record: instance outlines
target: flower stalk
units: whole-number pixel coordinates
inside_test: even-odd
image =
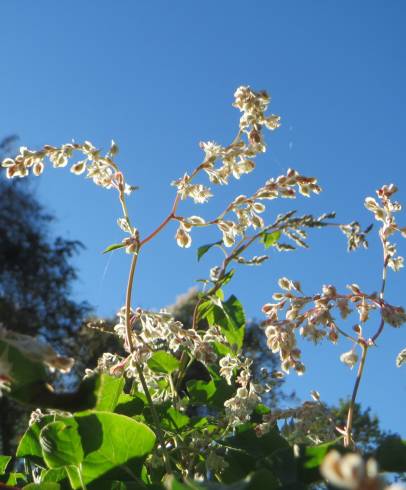
[[[352,430],[354,410],[359,387],[362,377],[363,373],[368,350],[368,345],[364,343],[360,343],[362,352],[360,363],[359,363],[357,375],[352,394],[347,416],[347,421],[345,429],[344,440],[344,447],[353,447],[354,443],[352,436]]]

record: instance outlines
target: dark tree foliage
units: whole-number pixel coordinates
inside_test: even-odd
[[[0,324],[9,329],[31,335],[38,335],[51,342],[57,348],[62,349],[62,340],[78,330],[84,318],[89,312],[89,306],[85,303],[76,303],[71,296],[72,282],[77,278],[76,272],[69,260],[83,247],[78,241],[66,240],[62,238],[51,239],[49,235],[49,226],[53,218],[47,214],[30,190],[29,184],[18,180],[11,182],[6,179],[4,173],[0,172]],[[0,401],[0,435],[4,454],[9,454],[10,445],[26,412],[9,400],[3,397]],[[0,142],[0,161],[11,152],[15,137],[9,137]]]
[[[30,335],[40,334],[49,340],[58,341],[64,336],[76,331],[89,307],[84,303],[77,303],[71,297],[71,284],[78,277],[69,260],[80,250],[81,244],[77,241],[68,240],[58,237],[52,241],[48,238],[48,226],[52,218],[47,214],[25,186],[17,182],[12,184],[0,179],[0,318],[6,327]]]

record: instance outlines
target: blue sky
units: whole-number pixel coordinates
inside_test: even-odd
[[[31,147],[86,139],[106,149],[113,137],[122,149],[118,160],[130,182],[142,188],[130,200],[130,210],[143,236],[153,230],[169,211],[175,193],[169,183],[201,162],[198,141],[214,140],[225,145],[234,137],[239,114],[231,107],[233,91],[242,83],[272,93],[271,111],[282,116],[282,128],[268,136],[269,150],[259,161],[255,173],[221,191],[214,203],[197,209],[186,205],[180,210],[208,217],[237,194],[253,191],[269,177],[278,175],[292,167],[307,175],[317,176],[324,190],[321,196],[270,206],[269,219],[279,210],[294,208],[306,212],[337,211],[340,223],[357,219],[367,226],[372,218],[363,206],[363,200],[382,184],[395,182],[400,186],[399,199],[406,203],[404,132],[406,32],[404,28],[406,9],[404,0],[314,1],[164,1],[23,1],[3,0],[0,7],[0,109],[0,135],[18,134],[23,145]],[[33,182],[33,191],[57,217],[53,232],[84,242],[86,250],[74,261],[81,275],[74,296],[90,301],[99,315],[111,315],[123,304],[129,257],[119,252],[106,257],[100,253],[107,245],[122,239],[115,222],[120,212],[117,196],[63,170],[50,170]],[[372,291],[379,289],[381,252],[375,235],[368,250],[347,254],[344,239],[335,229],[312,232],[309,249],[283,255],[275,253],[262,268],[240,270],[229,289],[243,301],[248,317],[262,319],[261,306],[270,300],[280,276],[300,280],[308,293],[315,293],[327,282],[341,288],[353,281]],[[176,226],[169,226],[143,253],[136,276],[134,304],[149,308],[171,304],[221,259],[214,252],[197,265],[196,247],[211,240],[211,234],[194,232],[194,247],[181,251],[173,239]],[[406,433],[403,411],[406,391],[405,370],[395,368],[395,355],[406,346],[404,330],[387,327],[377,349],[371,350],[359,399],[381,417],[384,427]],[[350,347],[344,341],[333,347],[302,346],[308,370],[302,379],[292,375],[287,384],[306,400],[310,389],[317,389],[329,403],[350,394],[355,374],[338,361],[339,354]],[[387,295],[393,304],[405,304],[406,271],[390,274]],[[400,252],[406,253],[405,243],[399,243]]]

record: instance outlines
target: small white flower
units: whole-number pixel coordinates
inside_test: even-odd
[[[86,168],[86,164],[87,160],[83,160],[76,163],[71,167],[70,171],[76,175],[80,175],[85,172]]]
[[[192,240],[190,235],[185,229],[185,228],[182,223],[181,223],[177,230],[176,235],[176,239],[178,246],[182,247],[183,248],[188,248],[191,246]]]
[[[349,366],[352,370],[358,360],[358,356],[353,349],[349,351],[344,353],[340,355],[340,361]]]

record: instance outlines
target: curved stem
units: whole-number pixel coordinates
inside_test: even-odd
[[[365,364],[368,347],[366,344],[360,344],[362,349],[362,355],[360,363],[358,369],[357,376],[352,395],[347,417],[347,422],[345,430],[344,443],[344,447],[349,447],[353,445],[352,432],[353,417],[356,399]]]
[[[358,341],[357,339],[349,334],[346,333],[346,332],[336,325],[333,327],[342,335],[355,343],[359,342]]]
[[[387,274],[387,266],[389,257],[385,257],[384,262],[384,264],[382,272],[382,284],[380,293],[379,297],[381,301],[381,309],[383,305],[383,304],[385,288],[386,286]],[[371,339],[373,343],[375,343],[377,339],[381,334],[384,328],[384,326],[385,322],[381,312],[381,321],[377,331],[376,332],[372,337]]]
[[[371,341],[375,344],[376,339],[379,337],[383,330],[385,322],[383,318],[382,317],[378,328],[378,329],[374,335],[372,336]]]
[[[362,355],[358,370],[357,376],[353,391],[347,418],[347,422],[345,430],[344,443],[345,447],[348,447],[353,444],[351,432],[352,432],[353,415],[357,393],[362,376],[369,344],[364,342],[360,343],[362,350]],[[387,278],[387,271],[389,256],[386,251],[386,243],[382,236],[381,239],[383,250],[383,259],[382,278],[381,289],[379,295],[381,310],[384,304],[384,296]],[[373,345],[378,337],[380,336],[383,331],[385,322],[381,311],[381,320],[377,332],[372,337],[369,342]]]
[[[126,343],[130,354],[133,350],[132,333],[130,316],[131,308],[131,301],[132,289],[134,278],[134,274],[138,258],[138,251],[133,255],[132,259],[129,275],[127,286],[126,295],[125,311],[126,325]]]

